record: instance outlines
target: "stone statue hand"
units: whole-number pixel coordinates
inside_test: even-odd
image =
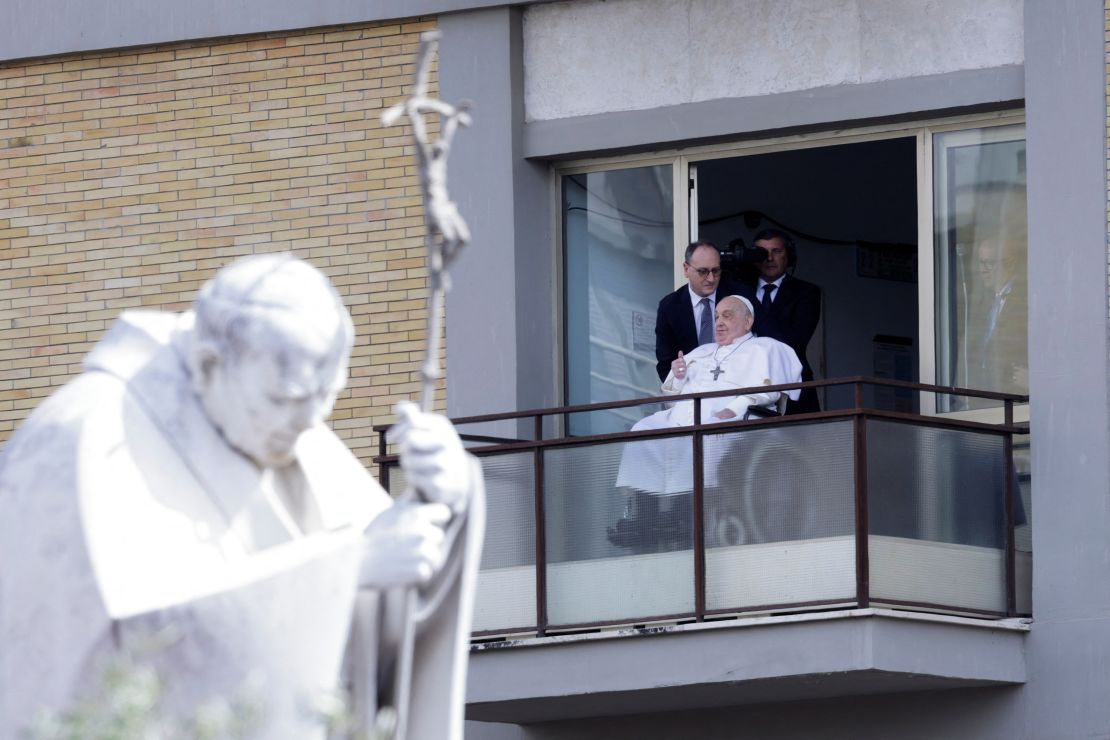
[[[400,464],[408,482],[427,501],[445,504],[456,514],[465,511],[471,486],[471,463],[452,424],[442,415],[421,412],[417,405],[410,402],[399,402],[396,408],[399,420],[390,432],[390,439],[399,445]]]
[[[446,559],[444,527],[451,518],[450,508],[440,503],[428,504],[402,500],[396,502],[376,517],[365,531],[363,539],[363,557],[359,581],[361,586],[378,589],[424,585],[440,570]]]

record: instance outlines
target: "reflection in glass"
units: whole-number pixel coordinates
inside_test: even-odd
[[[934,140],[935,206],[937,253],[937,338],[938,380],[939,384],[1024,394],[1028,392],[1027,294],[1026,149],[1023,126],[1002,127],[937,134]],[[941,412],[996,404],[966,399],[942,399]]]
[[[534,459],[532,452],[511,452],[481,456],[486,498],[486,522],[483,547],[476,590],[472,626],[474,632],[510,632],[533,628],[536,624],[536,574],[535,561],[536,543]],[[388,493],[395,498],[404,494],[407,484],[403,470],[396,462],[389,467]]]
[[[854,535],[854,477],[852,425],[848,420],[824,423],[747,429],[743,431],[707,435],[705,447],[717,449],[716,459],[707,458],[707,466],[714,465],[716,470],[706,470],[705,519],[706,542],[710,548],[816,539]]]
[[[692,522],[690,496],[642,497],[634,502],[629,491],[616,488],[616,477],[623,449],[621,442],[552,450],[546,452],[544,470],[545,536],[547,563],[547,611],[551,626],[622,620],[633,620],[692,612],[694,603],[693,554],[691,543]],[[629,512],[636,531],[617,534],[617,526]]]
[[[871,599],[877,602],[890,601],[923,602],[970,610],[1002,611],[1005,607],[1004,523],[1005,461],[1004,438],[999,435],[871,420],[867,421],[867,457]],[[1015,511],[1015,523],[1025,523],[1024,509],[1019,504]]]
[[[532,452],[512,452],[481,457],[486,495],[486,526],[476,594],[472,629],[477,632],[517,629],[536,625],[536,579],[535,560],[536,544],[534,459]]]
[[[709,610],[756,608],[777,605],[854,600],[856,592],[853,426],[849,420],[825,423],[746,429],[740,432],[707,435],[706,446],[715,446],[721,451],[714,475],[706,474],[707,480],[717,480],[705,490],[704,528],[706,543],[706,605]]]
[[[659,383],[654,366],[654,326],[658,301],[673,289],[673,245],[672,176],[670,164],[572,175],[563,177],[563,215],[565,262],[566,354],[567,404],[581,404],[659,395]],[[627,431],[640,415],[636,409],[618,409],[574,416],[569,421],[571,435]]]

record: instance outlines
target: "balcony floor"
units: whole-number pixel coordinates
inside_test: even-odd
[[[1024,640],[1031,620],[1017,619],[994,621],[870,608],[778,616],[750,617],[695,624],[672,625],[477,644],[471,647],[466,719],[496,722],[527,723],[576,718],[728,706],[789,700],[1018,684],[1026,682]]]

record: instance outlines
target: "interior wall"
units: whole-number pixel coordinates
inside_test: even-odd
[[[699,235],[723,247],[738,236],[750,245],[758,230],[782,224],[794,235],[799,254],[795,276],[821,286],[823,297],[822,320],[807,353],[818,378],[877,374],[875,335],[908,337],[912,343],[912,379],[918,377],[918,290],[915,260],[912,272],[904,271],[905,254],[894,273],[903,280],[866,277],[868,257],[891,250],[861,248],[858,242],[915,245],[917,240],[916,181],[916,142],[910,137],[704,161],[697,164]],[[851,389],[830,389],[825,407],[843,406],[851,401]],[[744,211],[766,214],[757,224],[743,217]],[[893,270],[894,262],[878,265],[870,261],[870,271]],[[879,361],[889,358],[889,349],[880,349]]]

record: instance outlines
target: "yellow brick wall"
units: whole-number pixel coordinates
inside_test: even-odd
[[[432,18],[78,55],[0,65],[0,443],[40,400],[79,371],[81,359],[122,309],[144,307],[178,311],[187,306],[201,283],[234,257],[255,252],[291,251],[326,271],[343,295],[358,332],[349,385],[337,403],[331,424],[367,465],[377,449],[371,425],[389,420],[394,401],[417,394],[426,298],[421,200],[407,128],[382,129],[378,115],[409,89],[419,33],[435,26]]]

